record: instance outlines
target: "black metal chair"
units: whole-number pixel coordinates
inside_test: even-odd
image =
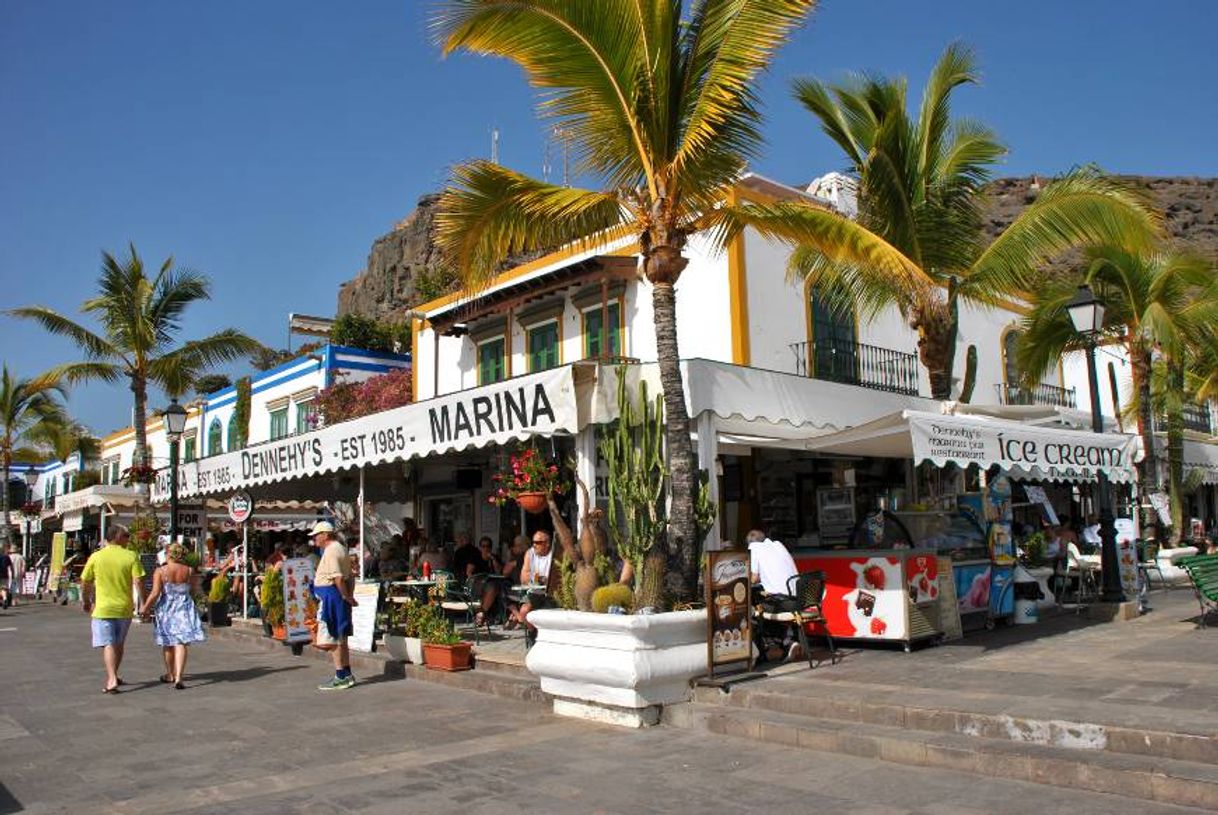
[[[823,625],[830,654],[831,665],[836,664],[838,657],[835,641],[829,632],[827,622],[822,612],[822,605],[825,592],[826,578],[824,571],[813,571],[798,574],[789,578],[787,585],[788,595],[768,595],[762,604],[761,619],[768,622],[784,623],[794,626],[797,638],[811,669],[815,669],[818,663],[814,658],[808,639],[807,626],[814,623]]]

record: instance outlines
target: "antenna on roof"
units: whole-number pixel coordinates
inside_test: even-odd
[[[496,165],[499,164],[499,138],[500,134],[498,128],[492,126],[491,135],[491,162]]]

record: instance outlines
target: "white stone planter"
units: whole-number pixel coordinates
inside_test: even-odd
[[[1189,546],[1171,549],[1161,548],[1156,558],[1164,579],[1170,584],[1187,583],[1189,579],[1187,572],[1176,564],[1180,559],[1197,555],[1199,551],[1196,547]],[[1152,585],[1157,585],[1159,575],[1151,572],[1150,579]]]
[[[527,668],[540,678],[541,689],[557,698],[555,712],[570,712],[569,705],[560,704],[564,699],[637,711],[659,705],[687,701],[690,697],[690,680],[706,672],[706,610],[673,612],[650,615],[613,615],[550,609],[531,612],[528,620],[538,629],[537,641],[526,657]],[[633,720],[618,723],[638,724]],[[608,714],[603,719],[614,721]]]
[[[384,639],[387,653],[394,659],[420,665],[424,663],[422,651],[422,643],[420,639],[391,634],[385,634]]]

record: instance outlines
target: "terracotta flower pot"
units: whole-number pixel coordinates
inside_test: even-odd
[[[520,507],[530,514],[541,514],[547,507],[546,494],[542,492],[528,492],[518,494],[515,500]]]
[[[282,624],[272,626],[272,637],[277,640],[284,641],[286,640],[286,625]]]
[[[469,670],[471,666],[471,644],[467,642],[463,642],[453,645],[447,645],[424,643],[423,648],[424,663],[429,669],[447,671],[451,672]]]

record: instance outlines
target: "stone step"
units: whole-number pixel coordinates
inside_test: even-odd
[[[1218,739],[1211,735],[1103,722],[1090,722],[1012,715],[1007,713],[905,704],[890,697],[883,700],[869,699],[858,688],[818,686],[816,695],[759,690],[740,683],[725,691],[713,687],[696,687],[694,701],[706,704],[780,713],[848,723],[874,724],[931,734],[945,733],[1076,750],[1168,758],[1218,766]]]
[[[535,685],[538,681],[536,676],[531,673],[525,665],[523,655],[513,656],[495,653],[479,652],[475,647],[474,656],[476,669],[481,670],[485,669],[517,678],[532,681]]]
[[[430,669],[423,665],[405,664],[406,679],[426,682],[488,694],[515,701],[548,706],[551,697],[541,692],[537,678],[526,678],[482,666],[469,671],[449,672]]]
[[[809,717],[755,708],[749,709],[697,702],[665,707],[663,723],[678,727],[812,751],[839,753],[912,766],[960,771],[981,776],[1120,795],[1135,799],[1218,811],[1218,767],[1209,764],[1096,750],[1087,751],[959,734],[913,731],[901,727]]]

